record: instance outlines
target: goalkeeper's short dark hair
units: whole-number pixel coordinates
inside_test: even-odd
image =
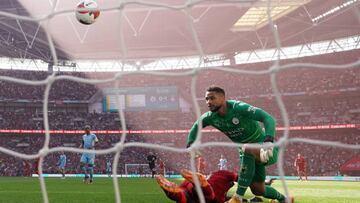
[[[214,92],[219,93],[225,95],[225,93],[224,89],[221,88],[221,87],[213,85],[210,86],[205,90],[209,92]]]
[[[90,125],[85,125],[84,129],[86,129],[90,130],[91,129]]]

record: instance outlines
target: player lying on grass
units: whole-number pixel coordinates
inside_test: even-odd
[[[232,172],[225,170],[220,170],[212,173],[207,180],[206,176],[200,173],[196,173],[196,175],[199,179],[201,188],[207,203],[222,203],[231,197],[226,196],[228,190],[235,184],[233,183],[237,181],[238,177],[237,173]],[[157,181],[160,186],[164,191],[168,198],[179,203],[196,203],[200,202],[193,182],[192,171],[183,169],[180,174],[186,179],[179,185],[175,183],[171,182],[161,175],[157,177]],[[243,199],[243,202],[263,202],[261,198],[256,196],[250,199]],[[270,180],[270,185],[274,180]]]

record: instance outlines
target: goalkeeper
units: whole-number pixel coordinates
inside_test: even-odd
[[[286,202],[286,197],[270,186],[265,186],[265,179],[266,175],[265,166],[276,163],[278,154],[278,148],[267,147],[265,143],[274,141],[276,123],[273,117],[263,110],[240,101],[230,100],[225,100],[225,92],[222,88],[215,86],[210,86],[206,91],[205,100],[210,111],[204,113],[198,121],[194,123],[188,135],[187,148],[196,140],[198,128],[198,122],[202,121],[202,127],[212,126],[222,132],[234,142],[244,144],[239,151],[240,157],[240,163],[241,167],[238,176],[238,186],[235,195],[229,201],[229,203],[241,203],[244,195],[249,186],[254,195],[262,196],[269,199],[276,199],[280,202]],[[251,145],[244,143],[251,143],[256,144],[261,148],[252,148]],[[260,126],[259,122],[263,123],[265,130]]]

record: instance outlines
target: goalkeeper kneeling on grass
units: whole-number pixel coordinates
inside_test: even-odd
[[[267,143],[272,143],[274,140],[276,123],[274,118],[262,109],[252,106],[242,101],[228,100],[225,99],[225,92],[222,88],[215,86],[210,86],[206,91],[205,98],[209,111],[203,114],[199,120],[195,122],[190,131],[188,136],[187,147],[190,147],[196,139],[199,123],[200,121],[203,127],[212,126],[222,132],[235,143],[244,144],[240,151],[240,163],[241,167],[238,176],[238,187],[235,195],[229,201],[229,203],[241,203],[246,190],[249,186],[253,194],[265,197],[271,199],[275,199],[281,202],[287,202],[287,198],[276,190],[270,186],[265,186],[265,181],[266,173],[265,166],[276,163],[278,154],[278,148],[269,147]],[[252,147],[254,143],[259,145],[256,148]],[[263,124],[265,130],[263,130],[259,122]],[[290,202],[293,202],[293,198],[289,198]]]

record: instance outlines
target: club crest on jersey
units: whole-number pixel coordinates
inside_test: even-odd
[[[235,117],[233,118],[232,119],[232,123],[236,125],[239,124],[239,119]]]

